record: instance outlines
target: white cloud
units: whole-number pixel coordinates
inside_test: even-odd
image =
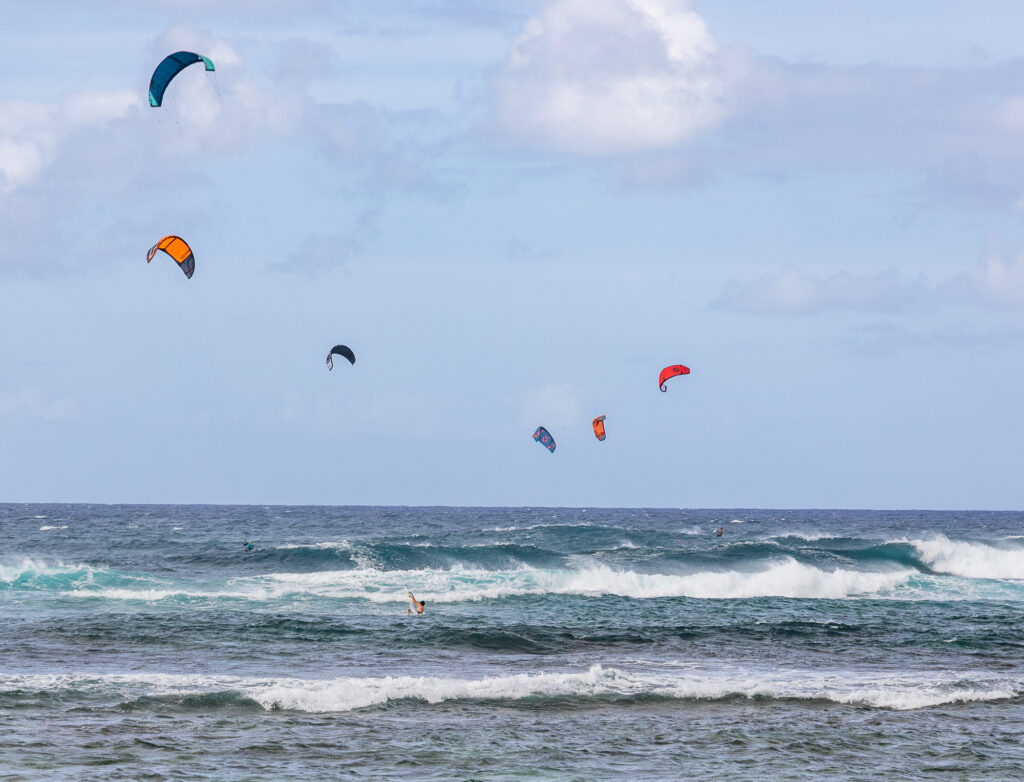
[[[1008,261],[996,256],[988,258],[974,270],[956,275],[940,287],[941,293],[946,298],[1002,309],[1013,309],[1024,308],[1024,254],[1015,259]]]
[[[923,278],[908,280],[893,269],[873,275],[858,275],[842,272],[829,277],[817,277],[794,271],[787,271],[779,275],[767,276],[748,282],[730,281],[713,304],[716,308],[761,314],[788,315],[839,309],[882,311],[898,310],[913,305],[929,290]]]
[[[746,282],[731,280],[711,306],[718,309],[766,315],[797,315],[839,310],[874,312],[892,312],[917,308],[947,305],[1002,309],[1024,309],[1024,254],[1011,261],[992,256],[972,269],[958,273],[938,282],[929,281],[922,273],[910,278],[893,269],[875,274],[858,275],[842,271],[826,278],[792,270]]]
[[[7,138],[0,138],[0,193],[10,193],[19,187],[35,179],[42,167],[42,154],[38,146],[28,141],[23,141]]]
[[[187,68],[175,78],[162,108],[150,109],[143,89],[83,90],[69,94],[57,102],[0,101],[0,193],[7,195],[37,182],[48,167],[58,162],[71,142],[91,151],[104,146],[131,144],[148,151],[137,158],[146,162],[153,154],[173,156],[208,149],[237,151],[239,147],[261,137],[287,131],[301,123],[308,111],[304,93],[293,94],[270,85],[257,85],[246,73],[240,56],[227,42],[176,28],[161,37],[153,47],[164,52],[185,48],[204,52],[213,59],[217,70],[209,74],[201,67]],[[121,123],[116,140],[112,133],[115,123]],[[154,67],[160,59],[154,55]]]
[[[109,121],[123,118],[128,115],[131,109],[142,105],[142,100],[136,92],[127,89],[111,90],[109,91],[87,90],[70,95],[63,103],[63,115],[72,127],[91,126],[101,125]]]
[[[0,417],[27,415],[31,417],[46,420],[58,420],[66,418],[72,415],[74,411],[74,404],[69,398],[49,399],[36,388],[26,388],[16,392],[0,393]]]
[[[180,50],[200,52],[214,63],[215,70],[209,73],[201,66],[192,66],[181,71],[169,86],[161,108],[152,110],[148,118],[162,124],[161,145],[190,153],[211,149],[236,151],[242,146],[255,140],[288,131],[301,123],[307,112],[306,97],[303,91],[278,89],[276,84],[256,83],[242,58],[233,46],[223,39],[197,33],[187,28],[172,28],[154,43],[153,51],[163,53]],[[154,54],[154,67],[162,55]]]
[[[965,324],[940,328],[916,329],[889,321],[883,321],[863,325],[852,329],[841,341],[850,353],[867,356],[894,356],[906,352],[918,352],[931,349],[946,350],[953,348],[973,352],[1008,349],[1018,349],[1024,342],[1024,330],[1013,326],[1003,325],[985,329],[977,329]]]
[[[493,125],[499,133],[539,146],[595,155],[669,148],[717,124],[727,112],[727,83],[716,55],[716,44],[701,18],[682,0],[561,0],[530,20],[494,79]]]
[[[141,99],[129,90],[98,91],[90,90],[69,96],[56,103],[32,103],[24,101],[0,101],[0,193],[9,194],[36,181],[46,165],[53,161],[64,141],[72,134],[85,127],[97,127],[126,116],[134,106],[141,106]]]
[[[369,208],[364,210],[357,216],[353,229],[346,235],[339,234],[307,237],[296,252],[291,253],[287,261],[271,264],[270,268],[275,271],[315,274],[328,271],[341,266],[364,252],[367,246],[378,234],[379,208]]]

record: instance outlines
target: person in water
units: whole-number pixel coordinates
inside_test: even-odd
[[[243,546],[244,550],[249,551],[253,550],[254,546],[254,544],[250,541],[246,539],[243,544]]]
[[[417,601],[411,592],[407,589],[407,594],[412,602],[415,609],[416,613],[421,614],[425,613],[425,601]],[[411,614],[413,609],[407,609],[407,614]]]
[[[724,530],[725,529],[721,527],[716,530],[716,536],[719,537],[723,536]]]

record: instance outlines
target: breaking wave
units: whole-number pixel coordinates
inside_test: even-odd
[[[452,701],[492,701],[515,702],[530,699],[550,699],[583,703],[594,700],[629,700],[659,698],[668,700],[717,701],[732,699],[825,701],[893,710],[914,710],[947,704],[1011,699],[1024,696],[1024,681],[1010,676],[984,675],[973,678],[940,674],[911,674],[878,678],[870,674],[803,671],[742,671],[729,675],[704,671],[634,672],[598,664],[580,672],[525,673],[465,678],[424,676],[342,677],[327,679],[273,678],[160,674],[74,674],[0,675],[0,699],[29,693],[107,701],[109,707],[162,709],[174,705],[208,710],[251,702],[263,709],[326,713],[408,704],[436,704]]]
[[[1024,580],[1024,547],[1017,545],[999,547],[987,544],[953,541],[941,535],[928,540],[899,541],[910,544],[926,565],[934,571],[972,579],[999,579]]]

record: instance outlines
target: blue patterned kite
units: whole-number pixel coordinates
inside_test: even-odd
[[[553,454],[557,446],[553,438],[545,427],[539,426],[533,434],[533,439],[537,441],[548,449]]]

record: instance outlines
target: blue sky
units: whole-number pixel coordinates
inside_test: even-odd
[[[40,501],[756,507],[1020,508],[1024,329],[1024,66],[1018,34],[1024,13],[1017,3],[614,0],[431,2],[120,2],[0,4],[6,61],[0,85],[0,501]],[[218,70],[187,69],[172,83],[160,110],[147,106],[148,77],[163,55],[181,49],[205,53]],[[196,251],[196,276],[188,281],[165,256],[145,264],[145,250],[166,233],[184,236]],[[338,341],[352,346],[358,363],[325,371],[325,352]],[[683,362],[694,371],[658,393],[658,371]],[[543,423],[559,442],[552,456],[529,437]],[[589,421],[607,415],[608,440],[596,442]]]

